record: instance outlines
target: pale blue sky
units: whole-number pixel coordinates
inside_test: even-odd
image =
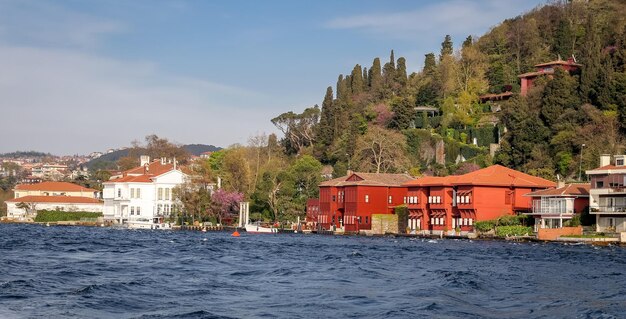
[[[438,52],[443,36],[451,34],[456,46],[468,35],[481,35],[503,19],[515,17],[539,5],[543,1],[462,1],[331,1],[189,1],[119,0],[103,1],[69,0],[64,1],[0,0],[0,103],[2,114],[0,152],[19,150],[37,150],[59,154],[81,154],[129,145],[131,141],[153,133],[179,143],[199,143],[226,146],[236,143],[246,144],[249,136],[275,131],[269,119],[288,110],[298,111],[315,104],[321,104],[326,87],[335,84],[338,74],[349,73],[356,63],[369,67],[375,56],[387,60],[391,49],[406,58],[409,71],[419,71],[425,53]]]

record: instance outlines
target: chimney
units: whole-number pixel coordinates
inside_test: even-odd
[[[351,170],[347,170],[347,173],[346,173],[348,177],[352,175],[354,172]]]
[[[140,158],[140,166],[144,166],[150,162],[150,157],[146,155],[141,155]]]
[[[218,176],[217,179],[217,189],[221,189],[221,177]]]
[[[561,188],[565,186],[565,184],[564,180],[561,179],[559,174],[557,174],[557,183],[556,187],[557,189]]]
[[[604,167],[605,166],[610,165],[610,163],[611,155],[607,154],[603,154],[601,155],[600,156],[600,167]]]
[[[161,157],[161,164],[164,165],[166,164],[166,158],[165,157]]]

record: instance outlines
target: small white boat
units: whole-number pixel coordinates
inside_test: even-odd
[[[148,219],[135,219],[137,220],[132,220],[128,222],[128,228],[133,229],[153,229],[168,230],[172,229],[172,227],[170,223],[163,223],[165,222],[156,223],[152,220]]]
[[[269,227],[263,226],[257,223],[258,224],[246,224],[245,227],[247,233],[278,233],[278,229],[273,227]]]

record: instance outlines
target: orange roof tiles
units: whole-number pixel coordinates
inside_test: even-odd
[[[160,160],[155,160],[147,165],[147,169],[143,166],[139,166],[126,171],[122,172],[122,177],[110,179],[109,181],[103,182],[106,183],[128,182],[137,183],[151,183],[153,178],[161,175],[173,170],[175,165],[171,164],[162,164]]]
[[[36,191],[54,191],[77,192],[97,192],[97,190],[89,188],[84,187],[80,185],[75,184],[66,182],[43,182],[35,184],[22,184],[16,185],[15,190]]]
[[[523,78],[528,77],[537,76],[545,74],[552,74],[555,72],[552,70],[544,70],[540,71],[529,72],[522,74],[518,75],[519,78]]]
[[[405,186],[452,186],[454,181],[460,176],[454,175],[442,177],[430,176],[425,176],[403,184]]]
[[[492,166],[485,168],[459,176],[453,184],[456,185],[470,185],[493,186],[535,187],[553,187],[556,185],[554,182],[527,174],[499,165],[492,165]]]
[[[71,203],[80,204],[78,203],[87,204],[95,204],[102,203],[100,199],[86,197],[68,196],[25,196],[22,197],[6,200],[6,202],[14,202],[18,203],[22,202],[31,203],[59,203],[63,204],[67,203]]]
[[[348,176],[344,176],[323,182],[318,186],[353,186],[357,185],[368,186],[400,186],[409,181],[415,178],[407,174],[370,173],[364,173],[356,172]],[[356,180],[348,180],[356,176]]]
[[[578,196],[587,197],[589,196],[590,184],[586,183],[587,184],[569,184],[563,187],[541,190],[526,194],[525,196],[541,197],[542,196]]]

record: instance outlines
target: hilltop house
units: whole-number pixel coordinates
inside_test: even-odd
[[[173,194],[173,189],[185,181],[186,175],[176,167],[176,161],[168,161],[164,158],[155,160],[151,162],[149,156],[141,156],[141,165],[111,177],[109,181],[103,183],[104,213],[105,220],[114,221],[121,224],[128,224],[132,227],[144,227],[149,228],[160,223],[176,209],[176,200]]]
[[[577,71],[582,65],[576,63],[575,59],[571,57],[566,61],[561,60],[559,56],[558,60],[548,62],[535,65],[536,70],[532,72],[525,73],[518,76],[521,82],[521,88],[520,95],[526,96],[528,92],[533,86],[534,81],[541,76],[547,75],[551,76],[555,72],[555,68],[561,68],[570,73]]]

